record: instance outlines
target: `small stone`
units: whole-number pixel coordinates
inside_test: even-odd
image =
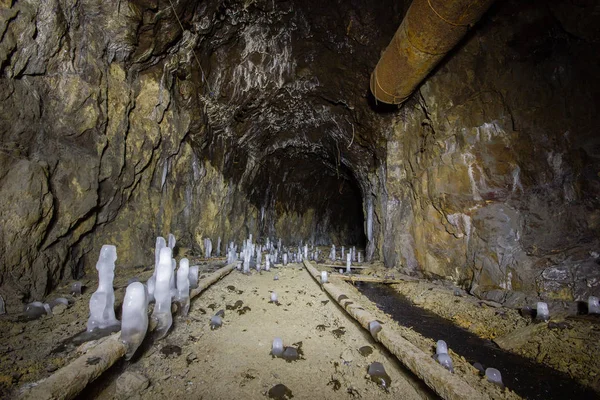
[[[290,399],[294,397],[291,390],[289,388],[282,384],[277,384],[270,389],[267,394],[269,398],[279,400],[285,400]]]
[[[57,370],[58,368],[58,366],[57,365],[52,363],[53,364],[49,364],[46,368],[46,371],[50,373],[51,373]]]
[[[282,358],[288,361],[294,361],[299,359],[299,354],[297,349],[293,347],[285,347],[285,349],[282,355]]]
[[[52,310],[53,314],[57,315],[61,315],[68,307],[67,305],[63,304],[57,304]]]
[[[24,332],[24,327],[22,326],[16,325],[12,327],[10,332],[11,336],[14,336],[20,334]]]
[[[117,399],[127,399],[137,394],[138,394],[149,386],[149,381],[147,377],[137,372],[130,371],[126,371],[117,379],[116,386]]]
[[[346,349],[341,353],[340,357],[345,363],[349,363],[353,361],[354,357],[353,358],[353,353],[351,349]]]

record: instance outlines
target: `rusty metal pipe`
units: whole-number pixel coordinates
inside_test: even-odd
[[[494,0],[413,0],[401,24],[390,43],[383,53],[370,79],[370,88],[377,101],[390,104],[401,104],[406,100],[429,73],[442,59],[464,36],[470,27],[478,21]]]

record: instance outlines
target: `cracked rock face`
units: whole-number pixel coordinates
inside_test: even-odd
[[[519,11],[518,18],[512,13],[518,8],[514,2],[493,7],[476,30],[435,73],[398,115],[387,148],[387,219],[384,251],[387,260],[402,264],[407,270],[453,279],[482,297],[488,292],[518,290],[566,300],[584,299],[591,293],[598,293],[598,261],[600,172],[597,121],[599,83],[591,69],[598,63],[599,30],[591,32],[584,17],[579,33],[567,21],[593,6],[586,3],[570,9],[555,4],[535,6]]]
[[[588,5],[536,4],[519,13],[515,1],[494,8],[400,110],[383,108],[367,96],[369,75],[403,17],[409,2],[353,0],[332,2],[300,1],[173,0],[173,4],[160,0],[46,0],[0,1],[0,244],[0,291],[11,311],[20,301],[39,300],[62,280],[92,272],[101,244],[117,244],[120,267],[152,263],[155,236],[175,233],[182,252],[199,253],[205,237],[239,241],[247,235],[281,237],[291,245],[306,238],[317,244],[355,244],[366,247],[366,254],[412,273],[449,277],[483,294],[496,289],[546,292],[565,299],[596,293],[599,225],[598,196],[600,192],[595,93],[599,93],[593,66],[597,65],[598,31],[585,18]]]

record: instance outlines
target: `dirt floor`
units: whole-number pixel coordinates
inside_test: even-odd
[[[411,374],[323,292],[320,287],[300,265],[291,265],[285,268],[247,275],[234,271],[193,300],[189,317],[175,317],[174,326],[167,337],[159,341],[148,339],[131,362],[120,361],[79,397],[88,399],[137,398],[162,399],[182,395],[195,399],[286,398],[291,393],[296,399],[381,398],[433,398],[437,397]],[[598,390],[600,362],[594,355],[600,354],[598,320],[579,317],[561,318],[535,327],[517,311],[486,304],[469,295],[458,296],[448,285],[419,281],[408,281],[392,286],[416,304],[450,320],[484,338],[498,340],[525,331],[514,351],[567,373],[579,381]],[[3,315],[0,321],[0,398],[15,398],[18,389],[47,376],[76,357],[79,344],[72,339],[86,328],[89,299],[98,283],[91,279],[83,282],[88,287],[82,296],[69,296],[69,284],[60,288],[47,299],[64,296],[70,299],[70,306],[56,308],[54,314],[31,321],[21,321],[19,316]],[[487,392],[493,398],[518,399],[514,392],[500,390],[486,382],[465,359],[454,353],[455,369],[471,385]],[[153,271],[137,268],[115,276],[115,287],[118,311],[129,278],[136,275],[144,282]],[[270,356],[272,339],[281,337],[285,345],[300,349],[301,359],[291,362]],[[387,391],[369,379],[367,368],[374,360],[382,363],[392,380]],[[431,352],[435,343],[408,328],[399,327],[403,336],[425,352]],[[392,323],[389,317],[349,285],[350,289],[365,306],[383,322]],[[223,327],[214,330],[210,329],[210,318],[220,310],[224,310]],[[373,276],[389,276],[391,272],[379,266],[361,272]],[[279,305],[269,302],[272,290],[279,295]],[[223,263],[201,266],[201,275]]]
[[[174,326],[167,337],[142,349],[143,353],[128,363],[122,361],[83,394],[83,398],[111,399],[124,392],[131,392],[133,398],[163,399],[181,395],[196,399],[217,399],[278,397],[269,391],[278,384],[286,385],[296,399],[386,398],[422,399],[436,397],[408,372],[328,297],[299,264],[259,274],[255,272],[248,276],[235,271],[212,286],[193,301],[188,318],[176,318]],[[43,377],[70,361],[77,353],[68,339],[84,329],[87,318],[87,304],[93,288],[60,314],[28,322],[3,321],[0,333],[3,337],[1,371],[4,381],[4,396],[10,398],[9,390]],[[296,362],[270,356],[272,340],[276,337],[282,338],[285,345],[300,349],[301,357]],[[391,384],[387,390],[368,379],[367,368],[374,360],[382,363],[391,379]],[[223,327],[214,330],[210,329],[210,318],[220,310],[224,310]],[[115,278],[116,298],[122,298],[126,281]],[[269,303],[271,290],[279,295],[279,304]]]

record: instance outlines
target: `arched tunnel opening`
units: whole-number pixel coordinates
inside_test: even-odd
[[[600,99],[598,5],[590,1],[371,0],[0,0],[0,338],[0,397],[10,398],[32,390],[45,396],[91,398],[172,398],[184,392],[199,398],[332,398],[557,398],[600,393],[600,344],[596,339],[600,284],[600,140],[597,134]],[[459,356],[464,329],[488,350],[490,364],[511,353],[509,365],[535,365],[536,385],[505,372],[507,390],[478,376],[484,361]],[[397,295],[414,302],[414,321],[430,320],[424,309],[447,321],[423,329],[401,328],[377,305],[411,311]],[[445,371],[434,346],[446,334],[455,374]],[[280,338],[293,360],[271,357],[273,338]],[[97,384],[72,378],[73,369],[92,380],[114,363]],[[125,343],[119,339],[130,321],[140,321]],[[369,302],[355,290],[381,294],[381,301]],[[130,362],[131,340],[143,339]],[[137,303],[134,319],[125,305]]]
[[[249,198],[260,209],[259,234],[269,237],[282,237],[286,243],[299,243],[307,240],[312,244],[322,246],[337,243],[364,248],[366,242],[361,190],[355,177],[349,169],[342,165],[336,165],[314,154],[298,153],[293,149],[278,150],[267,156],[263,163],[259,164],[257,172],[247,188]]]

